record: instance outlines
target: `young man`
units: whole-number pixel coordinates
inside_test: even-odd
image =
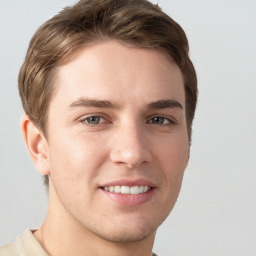
[[[170,213],[179,194],[184,171],[188,163],[192,124],[197,100],[197,83],[195,71],[188,55],[188,44],[185,33],[179,25],[154,5],[144,0],[82,0],[75,5],[67,8],[41,26],[32,39],[19,76],[19,90],[25,112],[22,122],[22,128],[26,144],[32,159],[39,172],[45,177],[45,182],[49,187],[49,207],[47,216],[42,226],[35,230],[27,230],[16,239],[15,243],[6,245],[0,249],[0,255],[21,255],[82,256],[86,255],[125,256],[151,256],[156,230]]]

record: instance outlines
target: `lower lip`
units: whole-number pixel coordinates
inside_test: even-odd
[[[115,193],[107,191],[106,191],[103,189],[101,189],[106,196],[114,202],[124,206],[138,206],[143,204],[147,202],[152,198],[155,191],[156,190],[151,188],[148,192],[134,195],[128,194]]]

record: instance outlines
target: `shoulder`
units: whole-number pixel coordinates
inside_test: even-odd
[[[14,243],[10,243],[3,246],[0,246],[0,256],[18,256],[18,254]]]
[[[31,230],[28,229],[25,231],[17,237],[14,243],[10,243],[0,247],[0,256],[18,256],[23,255],[21,256],[31,255],[35,256],[36,255],[45,256],[49,256],[43,249],[40,244],[36,239],[33,234]]]

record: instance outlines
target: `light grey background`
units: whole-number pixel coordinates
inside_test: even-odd
[[[155,244],[155,251],[164,256],[217,256],[256,256],[256,250],[256,55],[256,0],[197,0],[193,1],[183,0],[160,0],[159,5],[170,15],[182,25],[190,41],[192,59],[198,72],[200,95],[197,114],[195,121],[190,163],[185,174],[183,187],[177,203],[172,213],[159,230]],[[55,14],[64,6],[72,4],[73,0],[0,0],[0,152],[0,245],[10,241],[27,228],[37,228],[45,216],[47,208],[47,196],[40,177],[31,162],[23,142],[19,126],[22,111],[17,88],[17,74],[24,58],[29,41],[38,26]]]

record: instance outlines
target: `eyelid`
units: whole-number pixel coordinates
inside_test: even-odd
[[[97,126],[104,125],[110,123],[111,123],[110,118],[105,114],[103,113],[99,113],[95,112],[97,113],[86,114],[77,119],[77,121],[85,125],[92,126]],[[151,114],[147,119],[147,123],[153,119],[154,117],[158,117],[165,118],[170,123],[166,124],[158,124],[161,125],[172,125],[177,124],[177,120],[172,116],[167,115],[163,114]],[[91,117],[98,117],[104,119],[104,121],[97,124],[92,124],[85,122],[86,120],[87,119]]]
[[[84,115],[79,118],[78,119],[79,122],[85,125],[92,126],[98,126],[106,124],[104,123],[109,123],[111,122],[107,120],[109,119],[106,117],[107,116],[101,113],[91,113],[93,114],[88,114]],[[87,122],[86,123],[86,119],[90,118],[91,117],[96,117],[104,119],[104,121],[97,124],[91,124]]]
[[[177,124],[177,120],[173,117],[168,115],[160,114],[156,114],[149,116],[148,121],[152,120],[154,117],[159,117],[164,118],[169,121],[169,124]],[[159,125],[161,125],[160,123]],[[163,123],[162,125],[164,125]]]

